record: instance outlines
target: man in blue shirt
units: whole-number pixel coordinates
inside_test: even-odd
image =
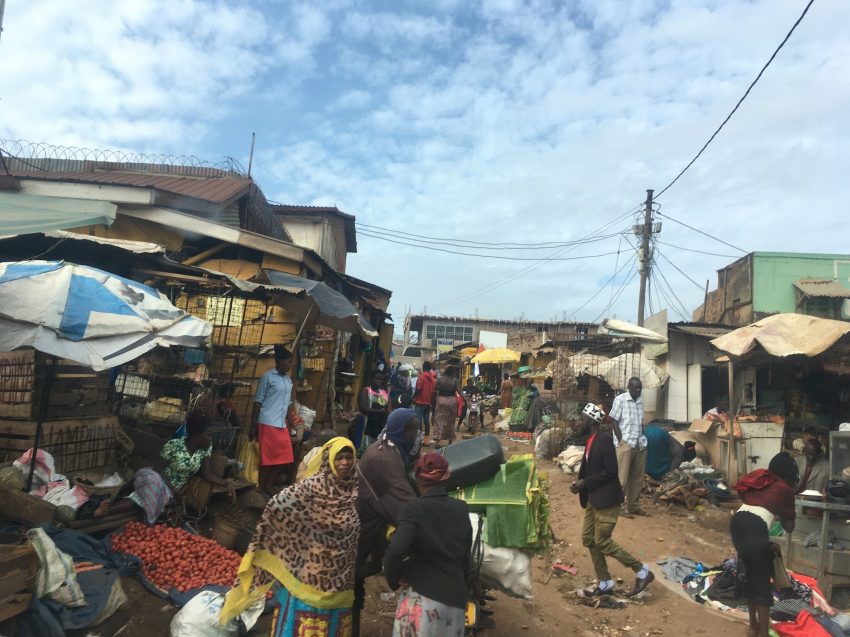
[[[293,363],[292,354],[284,348],[275,348],[275,367],[264,374],[258,383],[252,417],[252,424],[249,434],[250,439],[258,441],[260,449],[259,490],[269,498],[277,492],[276,482],[286,465],[294,464],[294,453],[289,428],[295,421],[295,391],[293,382],[289,376]]]

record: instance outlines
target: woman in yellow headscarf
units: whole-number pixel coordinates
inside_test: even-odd
[[[321,468],[316,474],[283,490],[269,501],[239,569],[237,586],[227,594],[220,621],[224,625],[265,595],[275,581],[282,584],[274,598],[278,604],[271,633],[273,637],[292,637],[308,634],[312,637],[350,637],[355,565],[360,524],[355,507],[357,480],[354,469],[355,449],[349,438],[337,437],[322,446]]]

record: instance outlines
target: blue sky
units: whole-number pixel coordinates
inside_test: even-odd
[[[630,246],[618,233],[629,228],[647,188],[660,189],[683,167],[731,108],[805,6],[802,0],[541,1],[315,2],[61,2],[9,0],[0,47],[0,137],[99,148],[194,155],[213,161],[231,155],[246,164],[251,132],[258,133],[253,173],[269,198],[291,204],[335,204],[364,223],[413,234],[488,242],[534,243],[577,240],[615,219],[605,240],[584,243],[559,255],[579,260],[539,262],[512,259],[553,256],[554,248],[490,250],[500,260],[451,255],[359,236],[359,251],[349,262],[349,272],[394,290],[392,312],[400,320],[406,310],[546,319],[565,314],[584,321],[607,315],[634,320],[637,292]],[[661,200],[661,211],[748,250],[850,252],[846,229],[850,196],[850,74],[849,2],[819,0],[746,102],[702,158]],[[688,310],[700,304],[704,282],[740,252],[663,219],[660,252],[698,284],[692,283],[660,256],[658,267]],[[656,289],[652,307],[668,305]],[[581,307],[609,279],[612,285]]]

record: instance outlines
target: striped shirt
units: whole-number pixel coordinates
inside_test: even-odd
[[[634,400],[629,393],[625,392],[615,397],[609,416],[618,422],[623,441],[633,448],[638,448],[638,441],[643,432],[644,407],[641,396]],[[619,442],[615,435],[614,440],[615,447]]]

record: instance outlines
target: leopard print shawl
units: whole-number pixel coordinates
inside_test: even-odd
[[[317,474],[285,489],[269,500],[248,550],[248,554],[261,550],[272,555],[296,581],[323,593],[338,593],[353,590],[357,544],[360,530],[360,521],[355,509],[358,481],[353,467],[349,477],[342,479],[330,470],[328,451],[324,451],[322,470]],[[265,588],[277,578],[265,568],[256,568],[251,588]],[[289,590],[294,596],[299,597],[297,590]]]

